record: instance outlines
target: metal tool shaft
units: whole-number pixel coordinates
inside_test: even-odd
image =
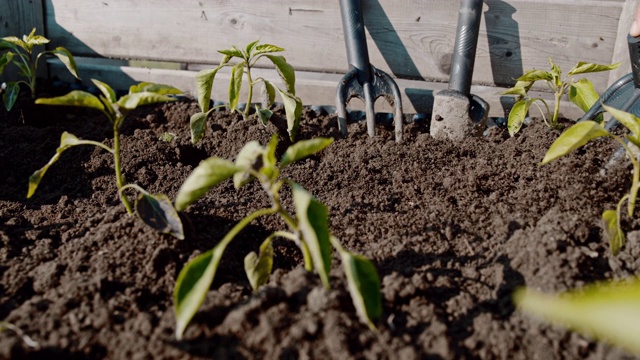
[[[471,84],[474,66],[482,12],[483,0],[462,0],[461,3],[458,23],[456,33],[456,38],[449,81],[449,89],[458,91],[466,95],[470,95]]]

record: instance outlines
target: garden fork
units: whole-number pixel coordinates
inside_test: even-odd
[[[365,110],[368,133],[371,137],[375,136],[375,115],[374,108],[375,100],[379,97],[384,97],[394,108],[395,138],[396,142],[402,142],[403,124],[403,117],[400,91],[395,81],[387,74],[371,65],[369,59],[360,0],[340,0],[340,5],[343,29],[350,71],[342,77],[337,89],[337,103],[338,125],[343,136],[347,136],[347,117],[346,104],[354,97],[362,99],[365,104]]]

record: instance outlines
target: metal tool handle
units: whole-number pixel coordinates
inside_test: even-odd
[[[360,0],[340,0],[340,4],[342,23],[349,65],[358,70],[358,80],[361,84],[365,82],[370,82],[372,78],[369,59],[362,11],[360,4]]]
[[[636,88],[640,88],[640,38],[635,38],[628,34],[627,38],[629,50],[631,66],[633,75],[634,83]]]
[[[471,85],[481,18],[483,2],[482,0],[462,0],[460,10],[456,34],[456,38],[453,55],[449,83],[449,89],[458,91],[466,95],[470,94]]]

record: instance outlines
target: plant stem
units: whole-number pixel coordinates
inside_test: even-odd
[[[559,114],[560,104],[561,99],[563,95],[563,93],[564,87],[561,87],[560,90],[555,93],[555,102],[553,115],[551,120],[550,118],[551,127],[554,129],[558,128],[557,127],[557,123]]]
[[[248,61],[246,62],[247,66],[247,70],[246,72],[248,84],[249,85],[248,92],[247,102],[245,108],[245,112],[244,110],[243,116],[245,120],[248,119],[251,106],[253,91],[253,83],[250,71],[251,71],[251,67]]]
[[[115,121],[114,124],[114,145],[113,149],[114,159],[114,164],[116,176],[118,192],[119,196],[129,215],[133,215],[133,210],[132,206],[127,197],[125,193],[121,193],[121,189],[125,186],[124,182],[125,180],[122,173],[121,168],[120,148],[119,133],[118,125],[119,121]]]

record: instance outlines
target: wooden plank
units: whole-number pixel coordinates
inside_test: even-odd
[[[21,0],[19,1],[11,0],[0,1],[0,37],[13,36],[21,37],[31,32],[33,28],[36,28],[36,33],[41,34],[45,34],[45,29],[43,11],[43,5],[41,0]],[[5,81],[15,81],[20,79],[17,72],[16,68],[12,66],[6,69],[4,73],[0,75],[0,82]],[[47,76],[44,65],[38,72],[38,76]]]
[[[0,37],[11,36],[16,36],[20,37],[24,34],[29,34],[34,27],[35,27],[38,34],[44,34],[43,5],[41,0],[4,0],[0,2]]]
[[[221,57],[215,49],[224,49],[233,44],[242,46],[258,38],[287,48],[286,57],[298,71],[345,73],[347,66],[338,1],[278,0],[256,2],[252,0],[183,0],[179,1],[151,0],[45,0],[48,33],[59,44],[65,46],[78,55],[193,63],[216,63]],[[610,63],[618,28],[618,23],[624,1],[526,0],[485,0],[473,82],[480,85],[509,84],[527,69],[548,68],[549,55],[563,69],[569,69],[578,61]],[[447,81],[458,15],[459,2],[448,0],[419,1],[370,0],[363,2],[371,62],[379,68],[399,78]],[[602,91],[608,83],[608,73],[590,75],[598,91]]]
[[[633,20],[636,8],[640,5],[640,0],[626,0],[622,11],[619,23],[616,42],[612,58],[612,62],[621,62],[621,66],[609,74],[608,86],[612,84],[627,73],[631,72],[631,68],[627,36],[629,33],[630,27]]]
[[[192,95],[196,94],[195,82],[194,78],[197,71],[141,68],[116,65],[112,66],[106,65],[106,61],[85,61],[78,59],[81,76],[85,84],[91,84],[89,79],[94,78],[106,81],[115,88],[126,89],[132,84],[142,81],[146,81],[169,84],[178,88]],[[324,105],[335,106],[336,88],[342,75],[312,72],[297,72],[296,87],[296,93],[303,101],[305,105]],[[433,106],[433,95],[439,91],[448,87],[445,83],[401,79],[397,81],[402,94],[403,107],[406,114],[419,113],[430,113]],[[489,103],[491,107],[489,116],[494,117],[505,117],[513,103],[513,97],[499,95],[506,88],[474,85],[471,91]],[[217,74],[212,93],[212,99],[224,101],[228,99],[227,89],[230,76],[226,68]],[[564,98],[561,105],[561,116],[577,120],[584,113]],[[58,76],[64,80],[71,82],[75,80],[56,59],[50,60],[52,75]],[[255,76],[260,76],[276,83],[280,83],[279,77],[275,71],[269,70],[255,69]],[[376,112],[391,112],[391,108],[380,98],[376,103]],[[533,91],[531,96],[543,98],[552,105],[553,101],[552,94]],[[362,109],[362,102],[355,99],[349,104],[349,108]],[[246,88],[242,96],[246,99]],[[540,116],[536,112],[532,116]]]

